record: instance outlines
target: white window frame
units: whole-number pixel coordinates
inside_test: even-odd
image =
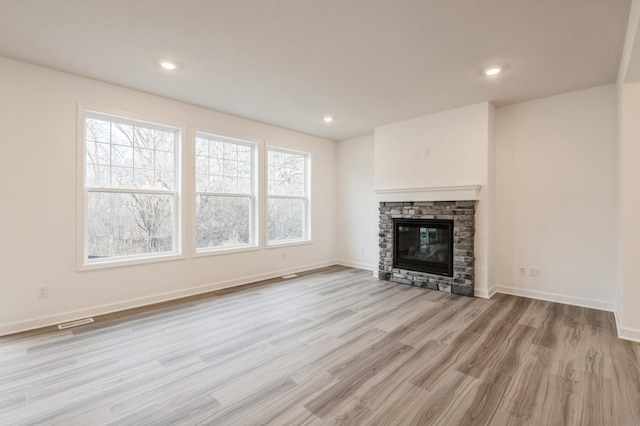
[[[258,192],[258,160],[260,148],[258,143],[250,141],[216,134],[207,132],[195,131],[193,158],[194,163],[193,172],[194,185],[193,216],[193,237],[194,257],[219,254],[256,250],[260,248],[260,236],[258,230],[258,205],[259,201]],[[251,147],[251,194],[232,193],[201,191],[197,191],[197,185],[196,180],[197,168],[195,163],[197,154],[195,147],[198,138],[224,142]],[[237,197],[248,198],[250,202],[249,235],[249,243],[243,244],[213,247],[198,248],[197,221],[197,210],[196,205],[199,195],[215,197]]]
[[[290,149],[272,145],[268,145],[265,150],[265,156],[264,160],[265,168],[265,190],[266,198],[264,216],[265,229],[264,230],[266,246],[268,248],[296,245],[310,244],[312,242],[311,235],[311,154],[307,152]],[[304,190],[305,192],[303,196],[296,196],[274,195],[269,194],[269,167],[268,159],[270,151],[281,152],[289,154],[299,155],[304,157]],[[283,240],[270,241],[268,234],[268,200],[271,198],[284,199],[302,199],[304,211],[303,216],[303,234],[302,238]]]
[[[85,108],[78,104],[78,141],[77,145],[78,207],[78,252],[77,269],[81,271],[179,259],[183,259],[182,250],[181,200],[182,180],[182,127],[164,124],[135,117],[128,113],[107,111],[103,109],[93,108]],[[174,190],[139,189],[129,188],[99,187],[90,187],[86,185],[86,122],[87,118],[93,118],[130,125],[138,125],[150,128],[174,133]],[[116,256],[104,258],[88,259],[88,200],[90,192],[136,194],[160,194],[173,196],[173,203],[172,250],[163,252]]]

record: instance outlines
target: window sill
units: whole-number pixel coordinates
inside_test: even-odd
[[[92,263],[85,263],[78,266],[77,271],[80,272],[96,270],[133,266],[154,263],[179,260],[183,260],[187,257],[181,254],[171,253],[169,254],[156,255],[143,258],[121,259],[123,258],[118,259],[99,261]]]
[[[279,242],[275,242],[267,243],[266,249],[275,249],[285,247],[294,246],[309,245],[313,244],[313,241],[309,239],[310,240],[291,240]]]
[[[260,247],[256,245],[246,246],[223,248],[213,249],[201,249],[200,251],[196,251],[192,258],[205,257],[219,255],[231,254],[255,251],[260,250]]]

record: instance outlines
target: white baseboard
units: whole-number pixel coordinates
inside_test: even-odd
[[[214,291],[282,276],[293,273],[297,273],[319,268],[335,265],[337,261],[326,261],[261,274],[183,289],[112,303],[106,304],[78,310],[11,323],[0,324],[0,336],[22,332],[55,325],[84,318],[96,316],[173,300]]]
[[[622,319],[619,306],[617,306],[614,312],[615,321],[616,325],[617,335],[620,336],[621,334],[621,329]]]
[[[622,324],[622,317],[619,310],[617,308],[614,312],[618,337],[621,339],[638,342],[640,342],[640,330],[624,327]]]
[[[497,288],[493,287],[489,289],[482,289],[474,288],[474,296],[477,297],[486,299],[490,299],[496,292],[496,289]]]
[[[505,286],[496,286],[494,292],[501,293],[554,302],[578,306],[613,312],[615,312],[615,303],[611,302],[605,302],[597,300],[564,295],[553,293],[544,292],[517,288]]]
[[[347,260],[339,259],[336,262],[336,263],[343,266],[353,267],[354,268],[368,270],[373,271],[377,271],[377,267],[373,265],[360,262],[355,262]]]
[[[618,337],[621,339],[633,341],[638,342],[640,342],[640,330],[622,327],[618,326]]]

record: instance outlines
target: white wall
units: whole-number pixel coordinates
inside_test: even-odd
[[[370,135],[341,141],[337,145],[338,164],[337,169],[338,176],[337,181],[338,206],[337,227],[337,255],[339,263],[344,265],[367,269],[377,272],[379,255],[378,240],[378,204],[375,197],[374,188],[374,135]]]
[[[617,250],[616,243],[616,142],[617,126],[615,85],[608,85],[498,108],[496,116],[496,282],[498,291],[610,310],[615,307]],[[541,277],[522,276],[518,273],[520,266],[541,268]]]
[[[0,180],[3,184],[0,222],[0,334],[152,302],[333,263],[335,259],[336,207],[336,147],[334,142],[206,109],[75,76],[0,58],[0,141],[2,148],[0,159]],[[186,259],[174,261],[81,272],[76,272],[76,144],[78,103],[91,108],[113,110],[152,121],[181,126],[185,129],[183,139],[185,148],[197,130],[250,140],[263,139],[268,143],[311,153],[312,165],[313,244],[232,254],[191,258],[189,233],[184,234]],[[43,285],[49,285],[49,298],[36,298],[36,288]],[[187,174],[193,171],[192,162],[188,162]],[[185,200],[194,199],[185,193]]]
[[[487,173],[488,139],[488,117],[491,106],[487,102],[464,107],[377,127],[375,131],[375,190],[481,184],[485,184]]]
[[[620,86],[620,105],[621,123],[619,144],[620,204],[620,298],[618,317],[620,336],[640,341],[640,310],[638,306],[640,302],[640,172],[639,160],[640,156],[640,83],[627,83]]]
[[[640,192],[638,188],[640,181],[640,168],[637,163],[640,155],[640,0],[634,0],[632,4],[618,80],[619,137],[618,142],[619,156],[618,160],[619,180],[619,254],[619,296],[617,309],[619,336],[640,342],[640,311],[638,307],[640,300],[640,223]]]
[[[480,197],[476,207],[476,228],[474,248],[475,260],[475,294],[486,298],[489,294],[490,225],[493,208],[491,204],[493,197],[490,185],[493,162],[488,158],[493,151],[491,138],[493,106],[486,102],[387,125],[375,128],[375,190],[381,190],[474,185],[481,185]]]

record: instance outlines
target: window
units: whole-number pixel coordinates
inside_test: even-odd
[[[84,208],[85,220],[84,243],[84,263],[89,264],[109,260],[140,259],[159,255],[176,254],[179,250],[177,225],[179,209],[178,197],[179,179],[178,159],[179,129],[89,111],[85,111],[84,127]]]
[[[229,248],[255,245],[255,211],[256,207],[255,184],[255,160],[256,144],[249,142],[199,133],[196,138],[196,250],[201,251],[212,249]]]
[[[308,181],[308,175],[307,154],[283,150],[273,147],[268,149],[268,187],[267,214],[268,242],[282,242],[308,239],[308,197],[307,193]]]

